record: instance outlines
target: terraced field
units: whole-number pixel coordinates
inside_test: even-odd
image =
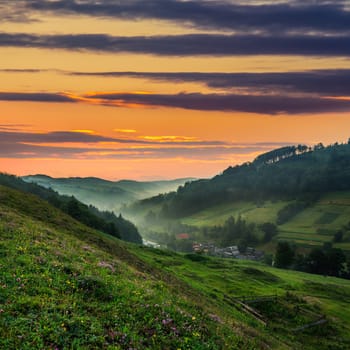
[[[211,226],[221,224],[231,216],[237,217],[240,216],[249,221],[258,223],[271,222],[276,221],[277,212],[287,203],[282,201],[276,202],[271,202],[269,201],[258,205],[251,202],[238,202],[217,206],[200,212],[185,218],[181,220],[183,223],[196,226]]]
[[[335,232],[350,222],[350,192],[336,192],[327,194],[321,198],[313,205],[304,209],[303,211],[284,224],[279,227],[280,233],[276,239],[290,240],[304,247],[311,247],[323,245],[323,243],[331,241]],[[211,226],[223,224],[228,217],[232,215],[236,217],[240,216],[248,221],[257,223],[272,222],[276,222],[277,214],[279,210],[289,203],[284,201],[271,202],[269,201],[259,205],[251,202],[238,202],[214,207],[200,212],[180,220],[184,223],[195,226]],[[335,246],[346,250],[350,250],[350,242],[337,243]]]
[[[307,208],[288,222],[280,227],[281,235],[278,237],[292,240],[299,244],[310,246],[321,245],[325,242],[332,240],[333,236],[336,232],[338,230],[349,223],[350,219],[350,193],[345,192],[343,193],[331,193],[323,197],[312,206]],[[335,246],[349,251],[349,242],[339,243]]]

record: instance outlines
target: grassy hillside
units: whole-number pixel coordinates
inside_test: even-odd
[[[279,233],[276,237],[276,240],[281,239],[291,241],[300,246],[308,248],[316,246],[321,246],[326,242],[332,241],[335,233],[350,222],[350,192],[343,192],[334,192],[325,194],[305,209],[282,225],[279,225]],[[268,201],[258,204],[247,201],[218,205],[187,217],[181,220],[182,223],[198,227],[220,225],[224,223],[231,215],[237,218],[239,216],[248,221],[260,224],[267,222],[271,222],[276,223],[278,211],[291,202],[288,201]],[[335,246],[344,250],[350,250],[350,240],[335,244]]]
[[[119,211],[120,206],[141,199],[154,196],[158,194],[173,191],[191,179],[180,179],[165,181],[156,181],[142,182],[127,180],[115,181],[115,182],[97,178],[54,178],[43,175],[29,175],[21,178],[27,182],[32,182],[47,188],[51,188],[61,194],[68,195],[73,195],[79,200],[87,204],[93,205],[103,210],[112,210]]]
[[[324,242],[332,240],[334,233],[350,222],[350,192],[336,192],[334,193],[329,193],[323,196],[313,205],[307,208],[291,220],[281,226],[281,233],[280,237],[292,240],[301,245],[307,246],[320,245]],[[346,241],[341,243],[337,243],[336,246],[345,250],[350,250],[350,237],[347,237]]]
[[[0,187],[0,263],[2,268],[1,281],[2,292],[0,296],[0,348],[7,349],[104,349],[127,349],[131,348],[160,349],[184,348],[191,349],[208,349],[223,348],[225,339],[236,344],[250,344],[242,336],[233,332],[228,325],[219,323],[209,317],[209,312],[215,308],[204,308],[193,301],[199,296],[182,282],[171,275],[143,262],[119,241],[90,230],[30,195],[25,195]],[[184,292],[176,293],[177,288]]]
[[[350,281],[275,269],[254,263],[208,258],[195,255],[183,255],[129,244],[90,229],[31,195],[0,187],[0,314],[0,348],[8,349],[222,349],[344,349],[350,346],[350,320],[348,311],[350,300]],[[277,300],[256,303],[254,307],[268,322],[267,326],[245,311],[235,298],[244,296],[277,294]],[[323,324],[297,331],[299,327],[312,323],[320,317],[327,322]]]

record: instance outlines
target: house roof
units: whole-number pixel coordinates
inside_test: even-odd
[[[185,233],[179,233],[181,234],[177,234],[176,237],[178,239],[188,239],[190,238],[189,234]]]

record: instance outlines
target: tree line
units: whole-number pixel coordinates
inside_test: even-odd
[[[277,267],[282,268],[288,268],[300,271],[316,274],[340,277],[350,279],[350,260],[341,249],[333,247],[331,243],[326,244],[322,247],[315,247],[308,253],[298,253],[296,247],[292,244],[286,241],[280,241],[277,245],[273,264]]]

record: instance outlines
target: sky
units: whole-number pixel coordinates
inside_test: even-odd
[[[56,177],[93,176],[114,180],[122,179],[151,180],[191,177],[201,178],[214,176],[229,166],[253,160],[259,154],[284,145],[347,142],[350,136],[350,8],[349,1],[305,0],[127,0],[0,0],[0,172],[22,175],[41,173]]]

